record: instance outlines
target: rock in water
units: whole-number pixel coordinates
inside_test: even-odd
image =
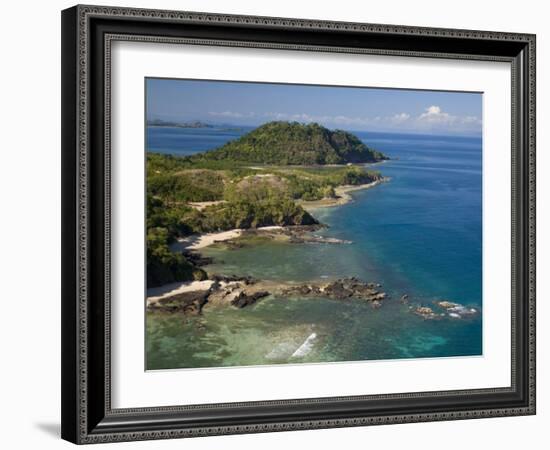
[[[149,307],[152,310],[157,309],[169,312],[182,312],[188,315],[197,315],[201,313],[203,307],[207,301],[210,290],[201,290],[199,291],[194,291],[186,292],[167,297],[159,300],[158,303]]]
[[[354,299],[379,302],[386,298],[386,293],[378,291],[375,287],[380,286],[373,283],[365,283],[354,277],[338,279],[327,284],[320,284],[322,283],[293,286],[288,288],[283,291],[283,295],[292,296],[312,296],[329,298],[339,300]]]
[[[231,304],[239,308],[243,308],[250,305],[255,303],[259,299],[270,295],[270,293],[266,291],[260,291],[250,294],[248,294],[243,291],[241,291],[236,298],[231,301]]]
[[[441,308],[448,309],[453,308],[459,306],[457,303],[455,303],[445,300],[437,302],[437,303]]]
[[[426,307],[420,306],[414,310],[415,314],[419,315],[425,319],[432,319],[436,317],[436,315],[430,307]]]

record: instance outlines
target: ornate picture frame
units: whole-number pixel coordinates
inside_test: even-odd
[[[535,35],[296,19],[227,15],[78,5],[62,12],[62,437],[77,444],[339,427],[535,414]],[[111,45],[117,41],[152,42],[159,45],[182,43],[203,46],[234,47],[429,58],[507,62],[511,65],[512,207],[510,214],[512,230],[511,293],[511,386],[477,389],[294,399],[246,402],[143,407],[119,409],[112,407],[111,300],[111,138],[110,112],[111,90]]]

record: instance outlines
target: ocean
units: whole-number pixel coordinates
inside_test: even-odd
[[[317,233],[353,242],[341,245],[268,243],[234,250],[206,248],[203,253],[214,258],[215,263],[205,269],[209,272],[252,276],[263,279],[295,281],[352,276],[382,284],[382,290],[390,295],[378,310],[362,302],[306,298],[268,298],[241,310],[230,308],[205,308],[203,316],[193,317],[149,314],[147,320],[147,365],[149,369],[236,366],[267,364],[350,361],[482,355],[482,143],[481,138],[354,132],[368,145],[387,154],[392,160],[370,166],[391,179],[373,188],[351,193],[355,201],[338,207],[317,209],[312,214],[329,227]],[[245,133],[250,129],[202,129],[148,128],[148,150],[184,155],[216,147]],[[426,320],[412,312],[416,306],[430,306],[442,299],[477,309],[478,313],[470,317]],[[398,301],[403,294],[410,296],[408,305]]]

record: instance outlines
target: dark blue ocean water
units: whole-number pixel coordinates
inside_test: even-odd
[[[447,297],[461,302],[481,305],[482,211],[482,143],[480,138],[385,135],[358,133],[360,137],[376,148],[397,159],[377,165],[377,169],[392,180],[378,189],[356,193],[356,204],[345,206],[335,213],[346,228],[360,243],[359,247],[379,262],[382,272],[392,272],[395,278],[391,281],[398,286],[398,277],[420,295]],[[361,214],[356,213],[356,206],[361,208]]]
[[[482,351],[482,327],[481,314],[465,319],[425,320],[411,313],[410,305],[434,306],[433,301],[445,299],[482,310],[482,273],[482,143],[480,138],[356,132],[365,143],[389,155],[392,160],[370,166],[391,180],[374,188],[353,193],[354,202],[339,207],[314,210],[313,214],[330,228],[319,233],[353,241],[348,245],[283,245],[270,243],[231,251],[209,248],[204,251],[222,263],[211,266],[211,271],[251,275],[262,279],[299,280],[340,277],[354,275],[364,280],[380,282],[391,296],[378,311],[366,305],[317,299],[268,299],[241,311],[213,310],[200,318],[202,334],[198,336],[193,326],[183,326],[173,318],[156,318],[148,321],[148,359],[150,368],[219,366],[295,362],[289,355],[314,331],[317,337],[312,350],[301,362],[479,355]],[[152,148],[179,154],[188,154],[216,147],[239,134],[210,130],[175,130],[149,129]],[[405,306],[397,300],[404,292],[410,296],[410,304]]]
[[[233,128],[229,127],[211,128],[190,128],[168,127],[152,127],[148,126],[146,134],[146,140],[147,150],[159,153],[176,154],[183,156],[215,148],[230,140],[237,138],[254,128],[255,127],[243,127]]]

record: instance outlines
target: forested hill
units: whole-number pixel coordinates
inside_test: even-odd
[[[330,130],[316,123],[306,124],[291,122],[278,121],[264,124],[238,139],[231,141],[216,149],[194,155],[190,158],[194,160],[228,160],[246,163],[262,164],[295,165],[362,163],[377,162],[388,158],[380,152],[368,147],[356,136],[348,132],[340,130]]]

